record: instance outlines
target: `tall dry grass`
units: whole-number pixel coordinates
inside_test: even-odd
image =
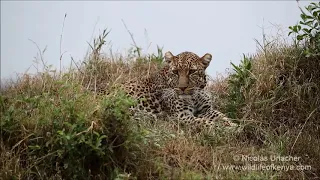
[[[234,94],[243,97],[236,105],[234,114],[245,123],[245,129],[243,136],[244,141],[250,143],[263,149],[267,147],[282,156],[292,156],[301,157],[301,160],[294,165],[311,165],[312,171],[295,171],[281,172],[279,178],[289,179],[314,178],[319,178],[320,170],[319,162],[320,158],[320,95],[320,82],[319,78],[320,59],[319,55],[306,57],[304,51],[304,47],[284,42],[282,37],[273,37],[272,39],[268,39],[255,54],[248,58],[251,67],[244,81],[231,75],[238,73],[232,71],[228,77],[217,79],[209,88],[217,97],[216,103],[220,105],[220,109],[227,111],[230,104],[230,96]],[[235,93],[233,89],[234,84],[229,84],[235,80],[242,82]],[[249,89],[245,82],[250,82]],[[239,68],[243,63],[238,66]]]

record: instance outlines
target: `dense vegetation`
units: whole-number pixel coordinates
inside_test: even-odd
[[[165,121],[155,121],[151,118],[142,116],[133,117],[128,109],[135,101],[127,97],[118,89],[118,85],[129,79],[145,76],[161,67],[162,49],[158,48],[158,54],[142,55],[139,48],[127,57],[106,56],[100,53],[108,33],[105,31],[93,42],[91,54],[80,64],[74,64],[74,68],[64,73],[57,73],[44,64],[44,70],[35,76],[26,74],[1,91],[0,102],[1,119],[0,164],[0,179],[209,179],[307,179],[320,177],[320,55],[320,3],[312,3],[302,11],[300,23],[290,27],[290,37],[295,38],[292,44],[274,39],[265,42],[256,54],[244,57],[239,65],[232,64],[234,70],[226,77],[218,78],[207,88],[215,96],[215,107],[241,123],[244,127],[244,132],[236,136],[228,134],[209,134],[205,132],[194,135],[179,127],[175,122]],[[246,155],[254,157],[285,156],[301,157],[297,162],[288,161],[264,162],[266,164],[304,166],[309,165],[307,169],[301,170],[224,170],[223,165],[261,164],[261,162],[241,161],[234,159],[235,155]]]

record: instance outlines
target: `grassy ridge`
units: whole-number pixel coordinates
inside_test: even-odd
[[[59,74],[47,69],[34,76],[26,74],[18,78],[17,82],[9,84],[7,88],[1,90],[0,103],[1,116],[0,171],[0,179],[240,179],[308,179],[320,177],[320,70],[320,57],[315,46],[320,42],[308,32],[292,44],[272,40],[261,46],[261,50],[249,57],[245,56],[239,66],[234,64],[229,76],[216,79],[207,89],[214,95],[216,108],[244,124],[244,132],[236,136],[221,133],[211,134],[204,132],[195,135],[180,127],[173,121],[154,121],[152,117],[140,116],[133,117],[128,109],[135,101],[125,96],[117,87],[125,81],[147,75],[161,68],[162,51],[160,48],[157,54],[141,55],[138,48],[133,60],[131,55],[127,57],[108,57],[101,54],[101,49],[104,44],[107,33],[105,32],[93,42],[91,54],[79,65],[65,73]],[[265,165],[294,166],[303,165],[307,170],[248,170],[224,169],[225,165],[242,166],[250,164],[260,165],[261,162],[238,160],[234,158],[242,155],[254,157],[287,156],[299,157],[299,161],[265,161]],[[303,27],[291,26],[292,33],[301,34]],[[316,6],[306,7],[312,12],[318,10]],[[319,18],[320,12],[314,17]]]

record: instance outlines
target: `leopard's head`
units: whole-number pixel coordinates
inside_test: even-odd
[[[169,51],[165,53],[165,62],[168,67],[168,70],[167,74],[169,81],[168,83],[170,87],[175,89],[178,94],[191,95],[195,89],[203,89],[206,85],[207,81],[205,71],[209,64],[212,59],[212,55],[208,53],[201,57],[200,57],[194,53],[190,52],[183,52],[175,56]]]

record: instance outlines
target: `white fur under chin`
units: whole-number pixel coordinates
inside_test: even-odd
[[[191,98],[191,95],[185,94],[181,94],[180,93],[179,98]]]

